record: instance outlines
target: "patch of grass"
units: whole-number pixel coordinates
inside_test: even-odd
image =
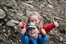
[[[61,26],[60,32],[65,34],[66,32],[66,26]]]

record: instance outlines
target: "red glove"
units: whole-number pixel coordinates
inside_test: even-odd
[[[19,22],[19,24],[18,24],[20,28],[23,28],[21,29],[26,28],[26,23],[22,21],[23,22]]]

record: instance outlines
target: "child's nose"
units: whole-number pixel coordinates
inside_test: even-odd
[[[37,23],[35,21],[32,22]]]

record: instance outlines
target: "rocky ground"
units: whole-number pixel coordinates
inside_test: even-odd
[[[51,22],[53,18],[57,21],[58,21],[59,25],[59,27],[55,29],[54,29],[50,32],[48,33],[49,37],[49,40],[47,44],[66,44],[66,0],[0,0],[0,44],[21,44],[20,37],[19,38],[20,27],[19,29],[18,24],[23,18],[26,23],[27,21],[27,13],[28,15],[30,11],[38,11],[41,15],[43,18],[44,24],[49,23]]]

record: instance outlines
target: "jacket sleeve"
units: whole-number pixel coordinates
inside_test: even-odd
[[[39,36],[39,37],[41,44],[46,44],[48,41],[48,35],[45,35],[43,38],[42,35]]]
[[[45,29],[46,33],[50,32],[54,27],[55,29],[55,26],[53,22],[42,26],[43,29]]]
[[[29,40],[28,36],[20,34],[20,36],[21,44],[28,44]]]
[[[25,44],[25,36],[21,34],[20,35],[21,44]]]

